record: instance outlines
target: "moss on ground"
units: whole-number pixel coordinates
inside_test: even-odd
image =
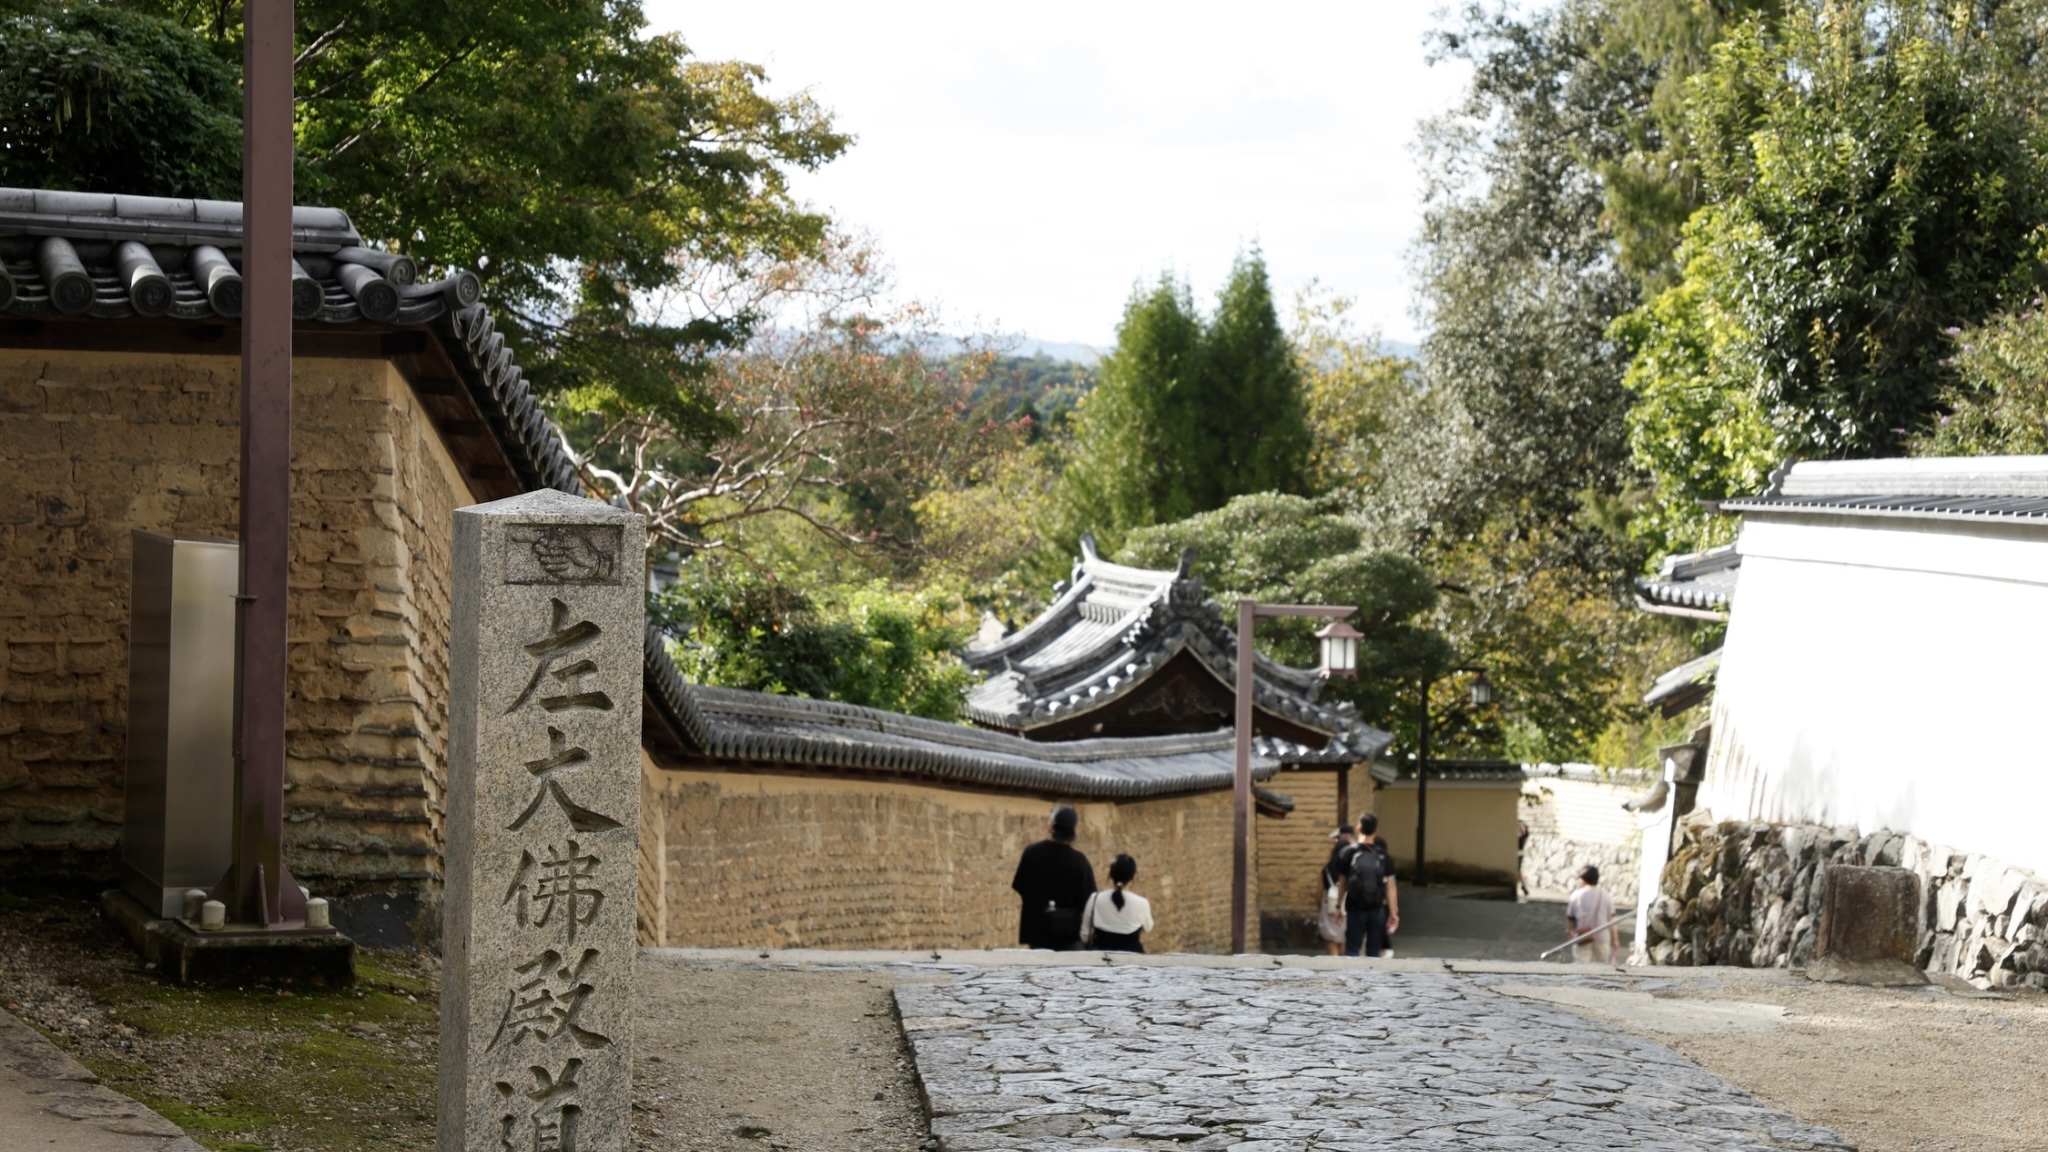
[[[359,958],[359,986],[345,990],[189,989],[145,981],[125,981],[103,996],[115,1019],[146,1037],[227,1040],[256,1057],[214,1086],[217,1099],[199,1104],[163,1096],[156,1075],[130,1061],[83,1061],[111,1087],[140,1098],[216,1152],[358,1152],[365,1149],[430,1150],[433,1146],[437,1015],[427,983],[366,956]]]
[[[39,1024],[31,1011],[25,1017],[113,1088],[150,1106],[216,1152],[432,1152],[438,1022],[434,981],[404,954],[359,952],[357,986],[347,989],[191,989],[171,985],[140,969],[133,955],[77,902],[9,897],[0,910],[0,934],[26,945],[20,958],[42,969],[41,989],[13,987],[8,996],[35,1002],[82,993],[91,1019],[67,1022],[68,1007]]]

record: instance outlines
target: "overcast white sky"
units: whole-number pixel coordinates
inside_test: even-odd
[[[847,156],[797,183],[798,195],[877,236],[904,295],[940,305],[951,331],[998,331],[1107,347],[1133,285],[1171,267],[1190,280],[1206,307],[1241,247],[1260,243],[1283,301],[1311,278],[1354,298],[1362,325],[1404,342],[1417,338],[1403,253],[1418,227],[1419,190],[1409,145],[1417,121],[1450,105],[1466,78],[1462,66],[1425,64],[1423,38],[1440,0],[1269,0],[1261,5],[1192,3],[868,3],[767,0],[712,5],[646,0],[653,28],[681,31],[699,57],[762,63],[777,94],[808,88],[858,140]]]

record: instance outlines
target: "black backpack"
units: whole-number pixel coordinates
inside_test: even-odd
[[[1352,854],[1349,870],[1349,885],[1346,903],[1348,910],[1364,910],[1378,907],[1384,903],[1386,877],[1384,859],[1375,846],[1362,845]]]

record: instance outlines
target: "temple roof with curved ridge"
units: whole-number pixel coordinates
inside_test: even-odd
[[[1152,725],[1158,732],[1189,730],[1216,719],[1229,724],[1236,683],[1236,635],[1218,604],[1191,573],[1192,552],[1173,570],[1140,569],[1103,560],[1090,536],[1083,536],[1081,556],[1048,610],[1012,635],[962,653],[963,662],[986,677],[969,695],[965,713],[976,724],[1041,740],[1064,740],[1111,730],[1134,736]],[[1348,703],[1331,706],[1317,700],[1324,680],[1318,670],[1292,668],[1258,655],[1254,671],[1256,729],[1297,744],[1300,751],[1282,758],[1291,763],[1352,763],[1373,758],[1393,737],[1362,722]]]

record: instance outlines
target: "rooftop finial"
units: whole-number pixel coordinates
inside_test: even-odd
[[[1181,549],[1176,574],[1176,578],[1185,579],[1191,577],[1193,567],[1197,558],[1197,551],[1192,545]]]
[[[1098,552],[1096,539],[1092,532],[1085,532],[1081,535],[1079,543],[1084,562],[1095,562],[1100,560]]]
[[[1770,472],[1766,489],[1762,495],[1765,499],[1783,496],[1785,483],[1793,467],[1794,462],[1788,459]]]

